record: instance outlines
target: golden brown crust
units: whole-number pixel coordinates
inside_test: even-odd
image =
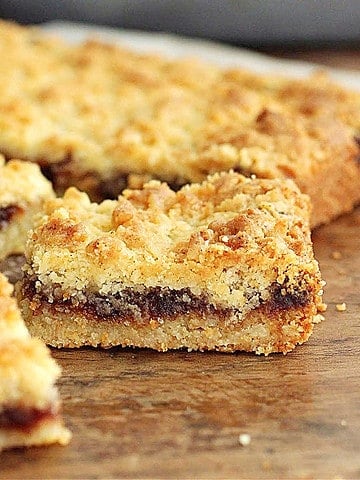
[[[58,190],[74,184],[96,196],[106,184],[119,191],[127,181],[151,176],[175,184],[198,181],[215,172],[232,169],[266,178],[283,177],[295,179],[304,192],[309,193],[314,204],[312,226],[322,223],[351,208],[360,198],[358,186],[360,178],[359,167],[356,159],[360,151],[354,139],[360,130],[360,95],[336,86],[324,75],[316,75],[304,80],[287,79],[280,76],[262,76],[241,70],[222,70],[218,67],[187,59],[172,61],[152,55],[143,55],[94,41],[75,46],[48,38],[36,30],[2,22],[0,26],[0,53],[4,67],[0,71],[0,150],[7,155],[38,161],[53,178]],[[336,190],[336,172],[341,170],[344,164],[348,172],[342,179],[343,184]]]
[[[59,412],[59,401],[55,383],[60,374],[60,369],[51,356],[49,351],[41,341],[30,337],[16,304],[15,299],[11,296],[12,288],[3,275],[0,274],[0,415],[4,416],[6,411],[35,410],[39,412],[47,412],[43,419],[38,420],[33,425],[26,425],[26,429],[22,430],[15,426],[7,425],[0,425],[0,449],[15,446],[54,443],[67,443],[70,437],[69,433],[64,427]]]
[[[31,329],[37,321],[30,320],[31,315],[42,317],[38,303],[46,300],[55,306],[61,300],[52,313],[57,323],[57,313],[68,309],[64,302],[70,301],[81,308],[87,296],[113,297],[116,304],[125,291],[152,292],[157,289],[183,293],[186,298],[193,297],[196,306],[197,299],[217,310],[216,319],[224,318],[223,311],[230,311],[229,321],[241,329],[241,323],[248,313],[269,302],[274,302],[274,294],[290,298],[288,304],[292,307],[293,298],[301,298],[306,292],[306,301],[296,307],[310,308],[312,313],[303,317],[310,323],[321,303],[321,283],[318,265],[314,259],[309,228],[309,201],[291,181],[253,179],[232,172],[213,175],[201,184],[191,184],[176,192],[160,182],[152,181],[139,190],[125,190],[117,201],[107,200],[100,204],[91,203],[87,195],[72,188],[67,191],[63,199],[56,199],[45,203],[43,216],[38,222],[27,245],[25,275],[20,295],[25,301],[20,303]],[[202,313],[180,306],[178,315],[171,318],[170,323],[188,321],[184,318],[196,316]],[[154,318],[168,316],[167,312],[152,309]],[[167,349],[182,342],[185,347],[196,348],[180,339],[178,343],[169,341]],[[131,322],[131,318],[120,313],[121,321]],[[29,295],[28,282],[34,285],[34,292]],[[166,302],[166,293],[160,291],[161,298]],[[91,341],[80,337],[79,344]],[[56,338],[49,343],[56,345]],[[204,344],[197,347],[205,350]]]

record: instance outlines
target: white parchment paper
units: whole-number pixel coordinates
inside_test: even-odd
[[[249,69],[259,73],[278,73],[299,78],[309,75],[315,69],[319,69],[319,65],[300,61],[275,58],[246,49],[229,46],[219,43],[205,40],[184,38],[176,35],[163,33],[126,30],[94,26],[79,23],[63,22],[51,22],[41,25],[42,29],[55,34],[70,42],[79,42],[89,38],[96,38],[107,42],[120,44],[142,52],[159,53],[171,58],[184,57],[196,57],[226,67],[240,67]],[[321,69],[327,71],[334,80],[351,89],[360,90],[360,72],[325,67],[321,65]]]

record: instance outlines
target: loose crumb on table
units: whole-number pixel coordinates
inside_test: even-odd
[[[346,303],[344,302],[342,303],[336,304],[336,310],[340,312],[345,311],[346,311],[347,307]]]
[[[244,447],[248,446],[251,442],[251,436],[249,434],[245,433],[239,435],[239,441],[240,445]]]

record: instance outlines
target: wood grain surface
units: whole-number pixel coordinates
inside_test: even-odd
[[[59,384],[63,400],[66,422],[73,432],[73,439],[69,446],[7,451],[0,455],[0,479],[89,478],[250,478],[254,479],[283,478],[327,478],[331,479],[360,478],[360,208],[313,233],[316,254],[327,284],[325,298],[328,305],[326,320],[317,326],[309,342],[287,355],[256,356],[244,353],[232,354],[174,352],[165,353],[115,348],[107,351],[90,349],[52,351],[63,368],[63,376]],[[240,444],[239,434],[250,434],[251,442],[246,446]],[[346,311],[338,311],[336,305],[345,302]]]

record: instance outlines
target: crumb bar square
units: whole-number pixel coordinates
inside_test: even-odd
[[[34,216],[40,209],[44,200],[55,197],[51,184],[41,173],[38,165],[28,162],[24,162],[16,160],[12,160],[5,164],[4,159],[0,157],[0,261],[10,255],[23,254],[26,240],[28,232],[32,226]]]
[[[152,348],[161,351],[172,349],[235,351],[244,350],[266,355],[272,352],[288,352],[308,339],[322,309],[322,282],[317,262],[314,258],[309,226],[309,200],[291,180],[268,180],[245,177],[235,172],[212,175],[202,183],[187,185],[175,192],[165,183],[153,180],[140,189],[128,189],[116,200],[106,200],[100,204],[92,203],[86,194],[71,187],[63,197],[45,203],[43,216],[38,221],[27,244],[24,277],[18,290],[19,303],[30,332],[55,347],[79,347],[85,345],[108,347],[116,345]]]
[[[64,427],[60,412],[60,402],[55,383],[60,374],[60,369],[52,358],[47,348],[40,340],[31,338],[21,317],[14,298],[11,297],[12,287],[7,281],[4,276],[0,274],[0,451],[5,448],[46,445],[54,443],[67,444],[70,439],[70,432]]]

